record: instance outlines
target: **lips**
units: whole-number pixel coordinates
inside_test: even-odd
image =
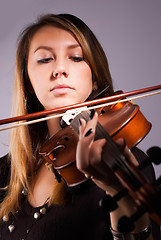
[[[73,88],[66,84],[59,84],[55,85],[53,88],[52,87],[50,91],[54,93],[60,94],[64,94],[68,92],[73,89]]]

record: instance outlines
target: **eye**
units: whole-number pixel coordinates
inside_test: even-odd
[[[40,63],[48,63],[52,61],[54,59],[52,58],[43,58],[45,59],[41,59],[36,62]]]
[[[75,62],[80,62],[84,60],[84,58],[82,57],[73,56],[69,58],[71,59],[71,60]]]

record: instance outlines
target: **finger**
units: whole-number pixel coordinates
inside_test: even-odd
[[[124,149],[124,154],[126,157],[126,159],[127,157],[129,161],[131,161],[136,167],[138,164],[138,162],[135,157],[131,151],[128,147],[127,144]]]
[[[98,171],[99,165],[101,161],[101,155],[103,147],[106,141],[107,140],[103,139],[98,140],[91,144],[92,132],[89,137],[84,138],[79,142],[77,150],[77,168],[85,174],[96,176],[98,175]]]
[[[126,143],[125,139],[121,138],[116,141],[116,142],[121,150],[123,151],[123,153],[127,159],[133,163],[133,164],[138,165],[138,163],[135,157],[132,153],[130,149],[128,147]]]
[[[79,129],[79,139],[82,139],[84,131],[85,131],[86,125],[86,121],[83,119],[79,119],[80,124]]]
[[[96,133],[95,132],[95,131],[98,119],[98,115],[96,111],[92,119],[87,122],[86,125],[85,129],[84,130],[83,136],[85,136],[90,129],[92,129],[92,132]]]
[[[76,165],[79,170],[83,172],[84,171],[88,168],[89,162],[89,156],[91,145],[93,141],[94,135],[95,134],[91,132],[87,137],[84,137],[78,141],[76,155]]]
[[[100,164],[101,161],[102,163],[102,154],[103,146],[105,145],[106,141],[106,139],[100,139],[96,141],[92,144],[89,155],[89,164],[93,166],[94,167],[98,167],[96,166]]]

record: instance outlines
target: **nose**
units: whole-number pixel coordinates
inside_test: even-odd
[[[67,66],[65,62],[61,60],[61,62],[59,59],[59,62],[58,60],[56,64],[55,62],[55,66],[52,74],[55,79],[63,76],[66,78],[67,78],[69,74],[68,73]]]
[[[68,75],[66,71],[64,71],[57,70],[53,71],[53,74],[52,74],[55,79],[62,76],[67,77],[68,77]]]

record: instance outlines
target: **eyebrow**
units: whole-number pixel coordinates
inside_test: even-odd
[[[34,52],[34,53],[41,49],[48,50],[48,51],[52,51],[52,48],[47,46],[40,46],[37,48],[36,49]]]
[[[67,48],[72,49],[80,47],[80,46],[77,42],[76,44],[72,44],[67,47]]]
[[[39,50],[42,49],[50,51],[54,50],[50,47],[46,46],[40,46],[37,48],[36,49],[34,52],[34,53]],[[66,47],[69,49],[72,49],[80,47],[80,46],[77,42],[76,44],[72,44]]]

